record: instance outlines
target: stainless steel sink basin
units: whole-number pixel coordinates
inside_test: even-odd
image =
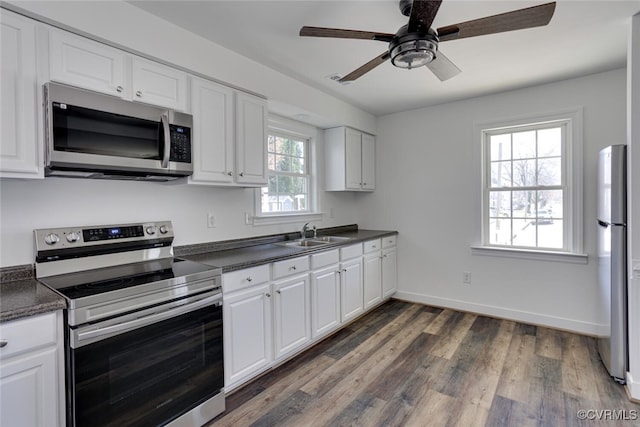
[[[313,238],[314,241],[319,241],[327,243],[333,243],[344,242],[352,239],[348,237],[332,236],[320,236],[318,237]]]
[[[278,245],[293,247],[312,247],[325,245],[331,242],[323,241],[308,239],[303,240],[298,240],[276,243]]]

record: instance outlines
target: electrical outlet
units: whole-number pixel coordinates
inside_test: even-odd
[[[207,215],[207,227],[210,228],[215,228],[216,226],[216,218],[214,213],[212,212],[208,212]]]
[[[463,283],[466,284],[471,284],[471,273],[469,272],[463,272]]]

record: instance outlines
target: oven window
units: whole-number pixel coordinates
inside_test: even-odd
[[[75,420],[77,426],[98,426],[109,425],[146,426],[166,423],[218,393],[223,386],[222,308],[211,306],[75,349],[71,349],[72,380],[74,384]]]
[[[149,159],[159,160],[161,151],[160,146],[162,128],[160,122],[141,119],[69,105],[53,103],[53,118],[54,150],[121,157]]]

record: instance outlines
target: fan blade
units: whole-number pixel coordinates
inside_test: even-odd
[[[435,59],[426,65],[441,81],[445,81],[458,75],[462,71],[450,60],[439,50],[438,51]]]
[[[394,35],[395,34],[373,32],[365,31],[342,29],[303,26],[299,33],[300,36],[319,37],[339,38],[356,39],[374,40],[390,42]]]
[[[547,25],[550,21],[554,13],[556,2],[541,5],[513,11],[478,19],[438,28],[437,30],[440,41],[445,41],[510,31]]]
[[[413,0],[412,6],[409,19],[408,28],[409,33],[418,31],[423,32],[427,32],[431,26],[441,4],[443,0]]]
[[[345,82],[351,81],[355,80],[384,62],[389,59],[390,55],[388,51],[385,52],[357,69],[353,71],[339,80],[340,83]]]

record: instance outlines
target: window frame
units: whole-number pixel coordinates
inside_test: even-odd
[[[480,243],[472,247],[472,254],[517,258],[546,260],[576,263],[587,263],[587,255],[583,253],[583,200],[582,108],[575,108],[542,115],[522,117],[498,122],[479,123],[474,126],[474,142],[479,135],[480,143],[474,143],[474,152],[480,160],[480,190],[478,194],[478,207],[481,211],[479,233],[476,240]],[[489,140],[491,135],[552,127],[554,124],[565,126],[565,136],[562,157],[562,188],[565,193],[563,197],[563,249],[554,249],[489,244],[490,211],[491,169],[490,145]]]
[[[261,225],[278,224],[322,220],[322,215],[319,211],[317,184],[316,148],[316,143],[318,136],[318,129],[310,125],[275,115],[269,114],[267,134],[288,137],[306,141],[306,152],[305,161],[308,190],[308,209],[304,211],[278,212],[262,212],[262,186],[255,189],[254,194],[254,215],[246,218],[246,224]],[[267,167],[267,177],[272,174]],[[264,144],[269,144],[267,139]]]

